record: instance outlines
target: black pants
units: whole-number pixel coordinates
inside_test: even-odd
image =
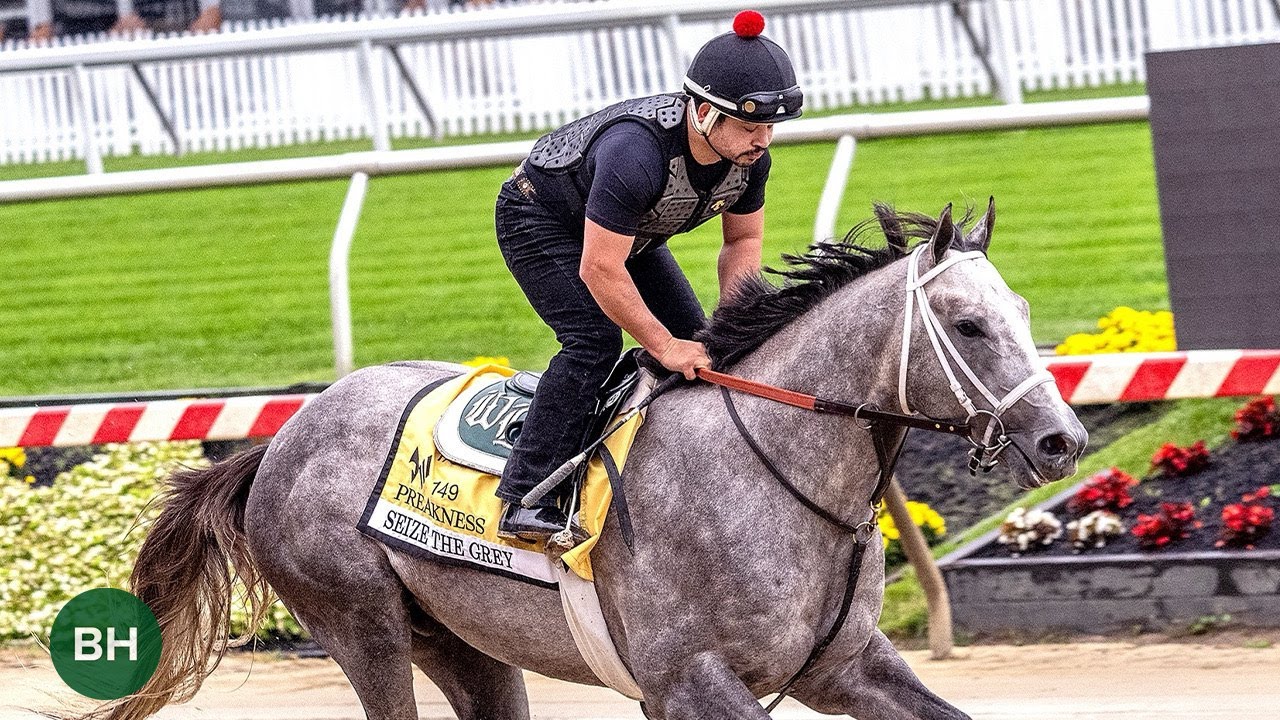
[[[510,180],[502,186],[496,205],[495,221],[499,246],[507,265],[539,316],[552,328],[561,347],[543,375],[496,494],[509,501],[517,501],[580,450],[597,395],[622,350],[622,331],[600,308],[578,274],[583,250],[582,228],[572,231],[546,207],[526,196]],[[628,260],[626,266],[649,310],[677,337],[689,339],[704,325],[706,317],[691,287],[668,248],[660,246]]]

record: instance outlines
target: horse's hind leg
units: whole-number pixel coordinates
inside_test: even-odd
[[[820,713],[849,715],[862,720],[970,720],[969,716],[937,696],[926,688],[881,632],[875,631],[865,650],[848,663],[802,678],[795,686],[792,696]]]
[[[412,645],[412,661],[437,685],[448,700],[459,720],[529,720],[529,709],[523,677],[518,668],[499,662],[463,642],[460,638],[431,619],[415,612]]]
[[[250,541],[264,576],[293,615],[344,671],[363,705],[368,720],[418,720],[414,696],[412,663],[411,598],[382,551],[356,532],[337,523],[318,523],[321,532],[310,532],[302,524],[287,526],[297,534],[281,530],[288,522],[278,505],[264,505],[249,519]]]
[[[411,660],[412,644],[408,610],[402,598],[391,592],[385,597],[366,598],[352,602],[344,602],[333,596],[324,597],[312,596],[294,603],[284,592],[279,594],[294,615],[341,668],[356,692],[369,720],[418,720],[414,692]],[[389,580],[398,586],[398,580],[392,575]]]

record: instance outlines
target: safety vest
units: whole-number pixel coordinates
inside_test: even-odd
[[[708,192],[700,192],[690,183],[682,138],[687,99],[682,95],[669,94],[624,101],[572,122],[540,138],[534,146],[526,162],[547,174],[569,176],[576,172],[592,143],[607,128],[621,121],[641,121],[655,133],[667,157],[668,178],[661,197],[641,219],[631,255],[659,246],[675,234],[687,232],[731,207],[746,190],[749,170],[732,164],[722,181]],[[586,199],[572,182],[564,182],[565,194],[580,214],[585,210]]]

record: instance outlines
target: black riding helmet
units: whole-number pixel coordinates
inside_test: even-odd
[[[734,20],[734,31],[715,37],[703,46],[692,61],[683,83],[685,91],[697,100],[711,103],[713,110],[698,131],[705,133],[714,123],[715,115],[722,114],[751,123],[774,123],[799,117],[802,113],[803,98],[790,58],[780,46],[762,35],[765,20],[758,12],[748,10],[739,13]]]

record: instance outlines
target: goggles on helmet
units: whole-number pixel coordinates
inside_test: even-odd
[[[724,114],[746,122],[763,123],[774,123],[799,117],[802,111],[803,93],[798,85],[779,91],[763,91],[747,94],[734,101],[719,97],[702,88],[687,77],[684,81],[685,89],[695,96],[708,102]]]

